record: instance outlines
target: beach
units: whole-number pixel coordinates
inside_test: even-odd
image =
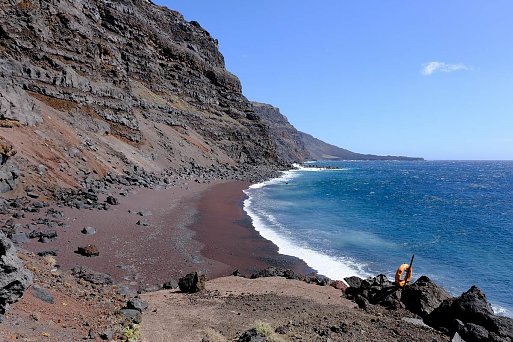
[[[63,229],[58,229],[58,238],[42,243],[32,239],[23,247],[35,253],[53,250],[57,252],[57,263],[63,270],[69,270],[76,266],[86,266],[98,272],[110,274],[116,283],[124,284],[133,288],[142,289],[160,286],[167,281],[176,280],[188,273],[196,271],[206,275],[210,279],[231,274],[236,270],[245,275],[270,266],[289,268],[303,275],[312,271],[302,260],[279,254],[276,246],[259,235],[252,227],[251,221],[242,208],[242,203],[245,197],[243,191],[250,184],[238,181],[218,182],[210,184],[186,183],[164,189],[150,189],[136,188],[129,191],[127,196],[118,196],[119,192],[127,191],[122,187],[113,188],[111,193],[120,202],[106,210],[80,210],[72,208],[55,208],[63,212]],[[86,257],[76,253],[78,246],[96,245],[99,256]],[[28,214],[24,222],[33,222],[42,217],[43,213]],[[93,227],[97,232],[93,235],[86,235],[81,232],[84,227]]]

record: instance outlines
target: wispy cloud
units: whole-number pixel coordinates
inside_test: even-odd
[[[423,63],[421,73],[426,76],[432,75],[433,73],[438,72],[448,72],[446,73],[462,70],[471,70],[471,67],[465,65],[460,63],[458,64],[450,64],[443,62],[435,61],[431,61],[433,62]]]

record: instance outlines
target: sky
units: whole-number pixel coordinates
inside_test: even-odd
[[[299,0],[266,0],[252,1],[230,0],[156,0],[156,3],[181,12],[187,20],[196,20],[217,39],[228,70],[241,80],[244,95],[250,100],[272,104],[282,112],[296,128],[332,144],[360,153],[417,156],[428,159],[485,160],[513,160],[513,19],[513,0],[480,1],[468,0],[403,1],[389,0],[350,1],[340,0],[307,1]]]

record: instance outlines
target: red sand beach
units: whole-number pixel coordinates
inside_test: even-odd
[[[279,254],[278,249],[272,242],[261,237],[251,224],[251,220],[243,209],[243,201],[245,197],[242,191],[250,185],[243,182],[230,182],[215,185],[205,191],[196,205],[198,209],[198,219],[191,227],[196,233],[195,238],[203,244],[201,252],[203,256],[223,263],[226,267],[213,271],[212,276],[216,277],[231,274],[236,268],[243,274],[248,275],[257,270],[272,266],[292,269],[297,272],[304,274],[312,271],[302,260],[292,257]]]
[[[111,206],[110,210],[83,210],[64,208],[64,221],[69,227],[58,230],[59,238],[44,244],[33,240],[24,247],[36,252],[58,248],[57,262],[62,268],[69,269],[77,265],[87,266],[97,271],[111,274],[116,281],[135,287],[146,287],[150,285],[159,285],[171,279],[176,279],[192,271],[201,271],[211,278],[228,275],[237,269],[244,274],[270,266],[291,268],[300,273],[311,271],[304,262],[296,258],[280,255],[276,246],[263,238],[251,226],[250,219],[242,209],[243,191],[250,184],[243,182],[230,182],[211,184],[198,184],[193,182],[166,189],[135,189],[126,197],[119,196],[114,190],[112,194],[119,199],[119,205]],[[90,244],[97,245],[100,255],[95,257],[85,257],[75,253],[78,247]],[[93,235],[85,235],[80,232],[86,226],[93,226],[97,232]],[[137,221],[147,221],[148,226],[138,225]],[[137,213],[150,211],[151,215],[143,216]]]

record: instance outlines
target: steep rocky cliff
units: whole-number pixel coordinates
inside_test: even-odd
[[[294,162],[303,161],[310,158],[310,153],[306,148],[301,136],[301,134],[294,126],[290,124],[288,120],[284,115],[280,113],[279,109],[271,105],[255,102],[251,102],[256,113],[260,116],[262,120],[268,124],[271,132],[271,135],[276,145],[279,158],[289,163]]]
[[[414,158],[399,156],[382,156],[356,153],[327,143],[308,134],[297,130],[279,110],[271,105],[256,102],[252,102],[254,110],[261,118],[265,122],[269,125],[272,137],[276,144],[279,158],[287,162],[301,162],[309,159],[320,160],[420,160],[423,158]]]
[[[309,153],[309,158],[316,160],[424,160],[422,158],[399,156],[389,156],[391,155],[383,156],[357,153],[329,144],[306,133],[300,132],[301,139]]]
[[[16,147],[18,153],[15,159],[28,179],[45,175],[50,182],[67,185],[77,185],[76,172],[103,175],[110,171],[119,172],[128,165],[139,165],[150,171],[160,171],[168,169],[186,169],[192,165],[205,168],[241,169],[256,166],[267,170],[277,167],[277,155],[267,127],[254,113],[251,105],[242,94],[239,80],[225,69],[223,56],[219,52],[216,40],[196,22],[187,22],[179,13],[143,0],[110,1],[82,0],[0,0],[0,134]]]

